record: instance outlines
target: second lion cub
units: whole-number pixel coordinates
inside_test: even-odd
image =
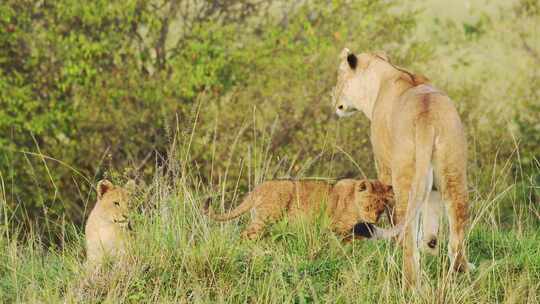
[[[311,181],[277,180],[267,181],[257,186],[252,192],[248,193],[241,204],[229,213],[220,215],[214,213],[210,206],[210,200],[208,200],[204,208],[210,218],[219,221],[226,221],[236,218],[249,211],[252,215],[252,221],[242,233],[242,238],[255,239],[265,226],[278,220],[285,214],[293,216],[300,214],[317,214],[322,210],[331,218],[331,229],[336,233],[342,236],[350,235],[354,226],[359,222],[376,223],[387,207],[393,206],[393,196],[392,187],[378,181],[366,180],[343,179],[333,185],[327,182],[319,181]]]
[[[116,186],[107,180],[101,180],[97,186],[97,202],[94,208],[89,215],[85,229],[86,244],[87,252],[87,263],[91,269],[102,264],[104,257],[110,257],[114,259],[119,259],[126,253],[128,234],[128,218],[129,208],[128,203],[131,189],[135,188],[135,183],[132,181],[128,182],[125,187]]]

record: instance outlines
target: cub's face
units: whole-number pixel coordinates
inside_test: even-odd
[[[357,180],[355,188],[357,205],[360,206],[360,213],[362,220],[368,223],[377,223],[382,213],[386,211],[386,209],[393,205],[394,196],[391,186],[382,183],[376,180]]]
[[[103,180],[98,183],[97,189],[98,193],[98,201],[95,207],[100,209],[102,217],[105,221],[124,227],[128,227],[128,219],[129,207],[128,205],[130,193],[127,189],[131,182],[127,184],[125,188],[113,185],[109,180]]]

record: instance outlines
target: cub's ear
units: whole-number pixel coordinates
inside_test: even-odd
[[[136,191],[136,187],[137,187],[135,180],[131,179],[127,181],[124,187],[129,193],[132,193]]]
[[[367,190],[367,191],[372,192],[372,185],[370,181],[368,180],[362,180],[358,182],[358,192],[363,192]]]
[[[384,190],[387,192],[392,192],[393,190],[393,189],[392,185],[390,185],[384,184]]]
[[[101,199],[105,193],[106,193],[109,191],[114,187],[112,183],[108,180],[104,179],[104,180],[99,181],[97,185],[97,193],[98,199]]]
[[[358,64],[358,59],[356,55],[352,53],[350,53],[347,57],[347,61],[349,65],[349,67],[353,70],[355,70]]]

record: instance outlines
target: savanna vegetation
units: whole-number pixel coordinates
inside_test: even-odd
[[[540,294],[540,5],[534,0],[496,1],[369,1],[193,0],[55,1],[4,0],[0,4],[0,302],[49,303],[68,302],[116,302],[351,303],[539,303]],[[328,229],[327,219],[310,222],[284,220],[273,226],[262,240],[250,242],[238,239],[244,220],[222,224],[210,222],[201,212],[202,202],[210,197],[222,211],[237,203],[240,196],[262,180],[274,178],[335,178],[347,176],[376,177],[368,135],[368,120],[361,115],[337,121],[330,99],[340,51],[346,46],[355,51],[382,50],[397,64],[425,75],[453,98],[465,124],[469,145],[469,181],[472,219],[468,240],[470,260],[478,267],[471,275],[450,275],[445,245],[437,257],[424,258],[425,291],[422,295],[403,292],[400,287],[400,252],[389,242],[358,242],[344,246]],[[119,184],[133,178],[140,184],[133,200],[133,261],[128,265],[114,266],[97,280],[85,280],[83,224],[95,201],[95,183],[104,176]]]

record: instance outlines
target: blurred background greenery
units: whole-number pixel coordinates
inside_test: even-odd
[[[530,215],[528,220],[539,226],[540,82],[540,6],[536,0],[502,1],[377,1],[315,0],[293,1],[271,0],[132,0],[58,1],[5,0],[0,3],[0,167],[2,216],[12,226],[47,233],[52,241],[67,220],[81,226],[95,197],[92,188],[100,177],[151,179],[156,170],[170,165],[169,158],[188,163],[203,183],[211,188],[226,180],[226,186],[247,189],[264,178],[317,176],[332,177],[365,175],[376,178],[368,136],[368,121],[361,115],[338,121],[328,95],[335,82],[338,54],[345,45],[356,52],[384,50],[395,63],[425,75],[453,98],[460,112],[469,136],[469,168],[471,196],[478,201],[486,200],[512,185],[502,209],[517,208]],[[501,214],[496,220],[509,225],[521,225]]]

